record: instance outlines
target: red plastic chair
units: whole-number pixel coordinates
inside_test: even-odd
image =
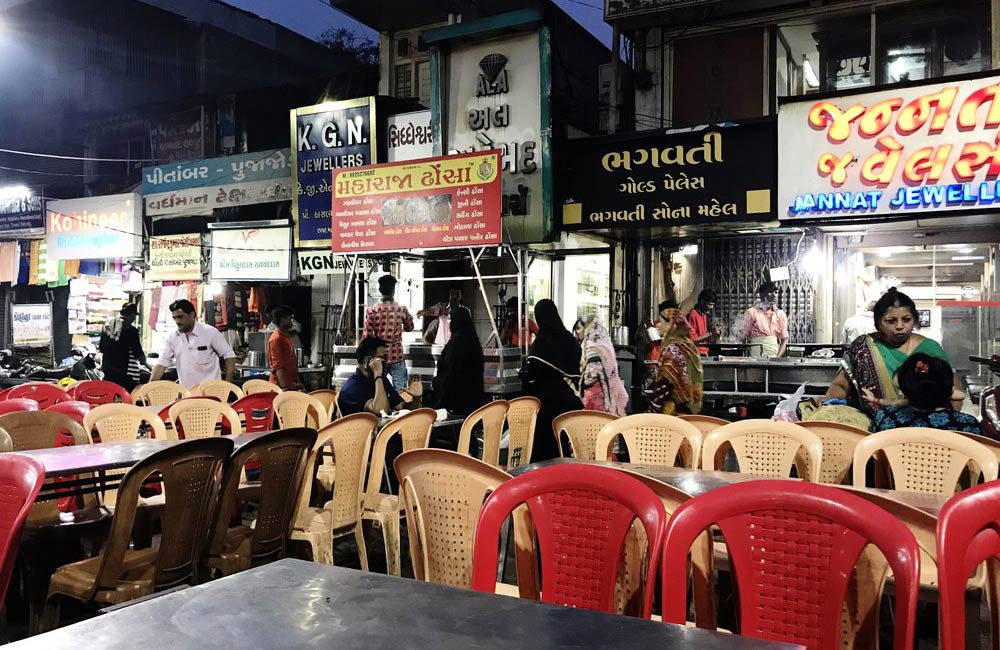
[[[39,411],[39,404],[35,400],[26,398],[17,398],[0,401],[0,415],[17,412],[28,411]]]
[[[248,433],[273,430],[277,428],[274,421],[274,415],[273,400],[279,394],[271,392],[249,394],[230,405],[244,420],[244,431]]]
[[[650,543],[642,614],[650,619],[657,567],[666,521],[663,503],[652,490],[626,473],[605,467],[582,465],[563,465],[532,470],[502,484],[487,499],[479,515],[475,537],[471,588],[491,593],[495,590],[500,529],[505,519],[521,504],[526,504],[538,537],[538,547],[541,560],[541,595],[544,602],[608,612],[614,612],[615,587],[626,536],[636,518],[641,522]]]
[[[6,397],[7,400],[18,398],[27,398],[35,400],[41,409],[43,410],[52,405],[60,402],[69,401],[73,399],[68,393],[54,384],[42,383],[26,383],[11,388]]]
[[[84,417],[91,409],[91,405],[87,401],[72,400],[54,404],[42,410],[60,413],[70,416],[82,426]]]
[[[937,561],[941,626],[940,637],[942,650],[961,650],[966,648],[966,591],[968,580],[983,561],[1000,558],[1000,483],[993,481],[959,492],[947,502],[939,513],[937,532]],[[991,616],[996,636],[996,611]],[[992,609],[1000,605],[991,602]],[[990,575],[991,581],[996,579],[996,575]]]
[[[1,454],[0,459],[0,609],[2,609],[19,547],[20,541],[27,515],[37,496],[44,481],[45,471],[41,463],[31,457],[15,454]]]
[[[663,551],[662,574],[663,621],[681,624],[686,623],[688,556],[693,540],[711,525],[718,525],[727,543],[740,600],[740,629],[746,636],[805,645],[810,650],[835,650],[840,647],[841,612],[851,573],[864,547],[871,542],[886,557],[895,578],[894,650],[911,650],[914,646],[914,626],[919,583],[920,560],[917,542],[907,527],[884,510],[859,497],[833,487],[813,483],[763,480],[718,488],[682,504],[668,522]]]
[[[2,400],[6,399],[6,396],[10,389],[10,387],[6,388],[0,389],[0,400]]]
[[[93,406],[119,402],[131,404],[130,393],[121,386],[113,382],[107,381],[90,380],[80,382],[72,387],[68,393],[75,399],[86,402]]]

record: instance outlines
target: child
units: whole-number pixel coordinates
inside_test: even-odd
[[[924,427],[965,432],[982,435],[982,426],[974,416],[955,410],[951,407],[954,373],[947,361],[922,353],[914,353],[902,363],[896,374],[898,385],[908,403],[886,407],[877,411],[871,430],[875,432],[904,427]]]

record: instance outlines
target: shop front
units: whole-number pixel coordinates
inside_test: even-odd
[[[968,357],[992,355],[998,351],[997,257],[1000,228],[1000,158],[996,142],[1000,111],[994,103],[1000,77],[979,75],[897,86],[878,91],[817,97],[781,105],[778,118],[780,219],[783,225],[812,227],[818,230],[826,252],[824,266],[831,279],[827,286],[829,309],[819,314],[832,342],[842,342],[855,331],[850,326],[864,316],[870,303],[892,286],[913,298],[920,314],[920,333],[941,343],[955,367],[967,375],[973,390],[988,379]]]

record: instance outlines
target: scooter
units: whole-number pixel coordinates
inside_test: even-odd
[[[998,412],[997,397],[1000,392],[1000,386],[992,385],[982,390],[980,397],[980,414],[982,421],[983,431],[985,435],[994,439],[1000,439],[1000,416]],[[987,366],[994,375],[1000,376],[1000,355],[994,355],[990,358],[986,358],[974,356],[969,357],[970,361]]]

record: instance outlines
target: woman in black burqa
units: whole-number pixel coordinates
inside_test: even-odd
[[[483,352],[469,310],[460,306],[452,312],[450,325],[451,337],[445,346],[438,361],[436,374],[433,381],[433,388],[436,408],[446,408],[450,413],[464,416],[469,414],[484,404],[484,361]]]
[[[534,319],[538,323],[539,329],[521,373],[525,393],[541,400],[541,409],[537,418],[531,458],[531,463],[550,459],[559,456],[556,440],[552,432],[552,420],[565,412],[584,408],[578,393],[581,350],[577,338],[565,328],[554,301],[543,299],[536,303],[534,310]]]

